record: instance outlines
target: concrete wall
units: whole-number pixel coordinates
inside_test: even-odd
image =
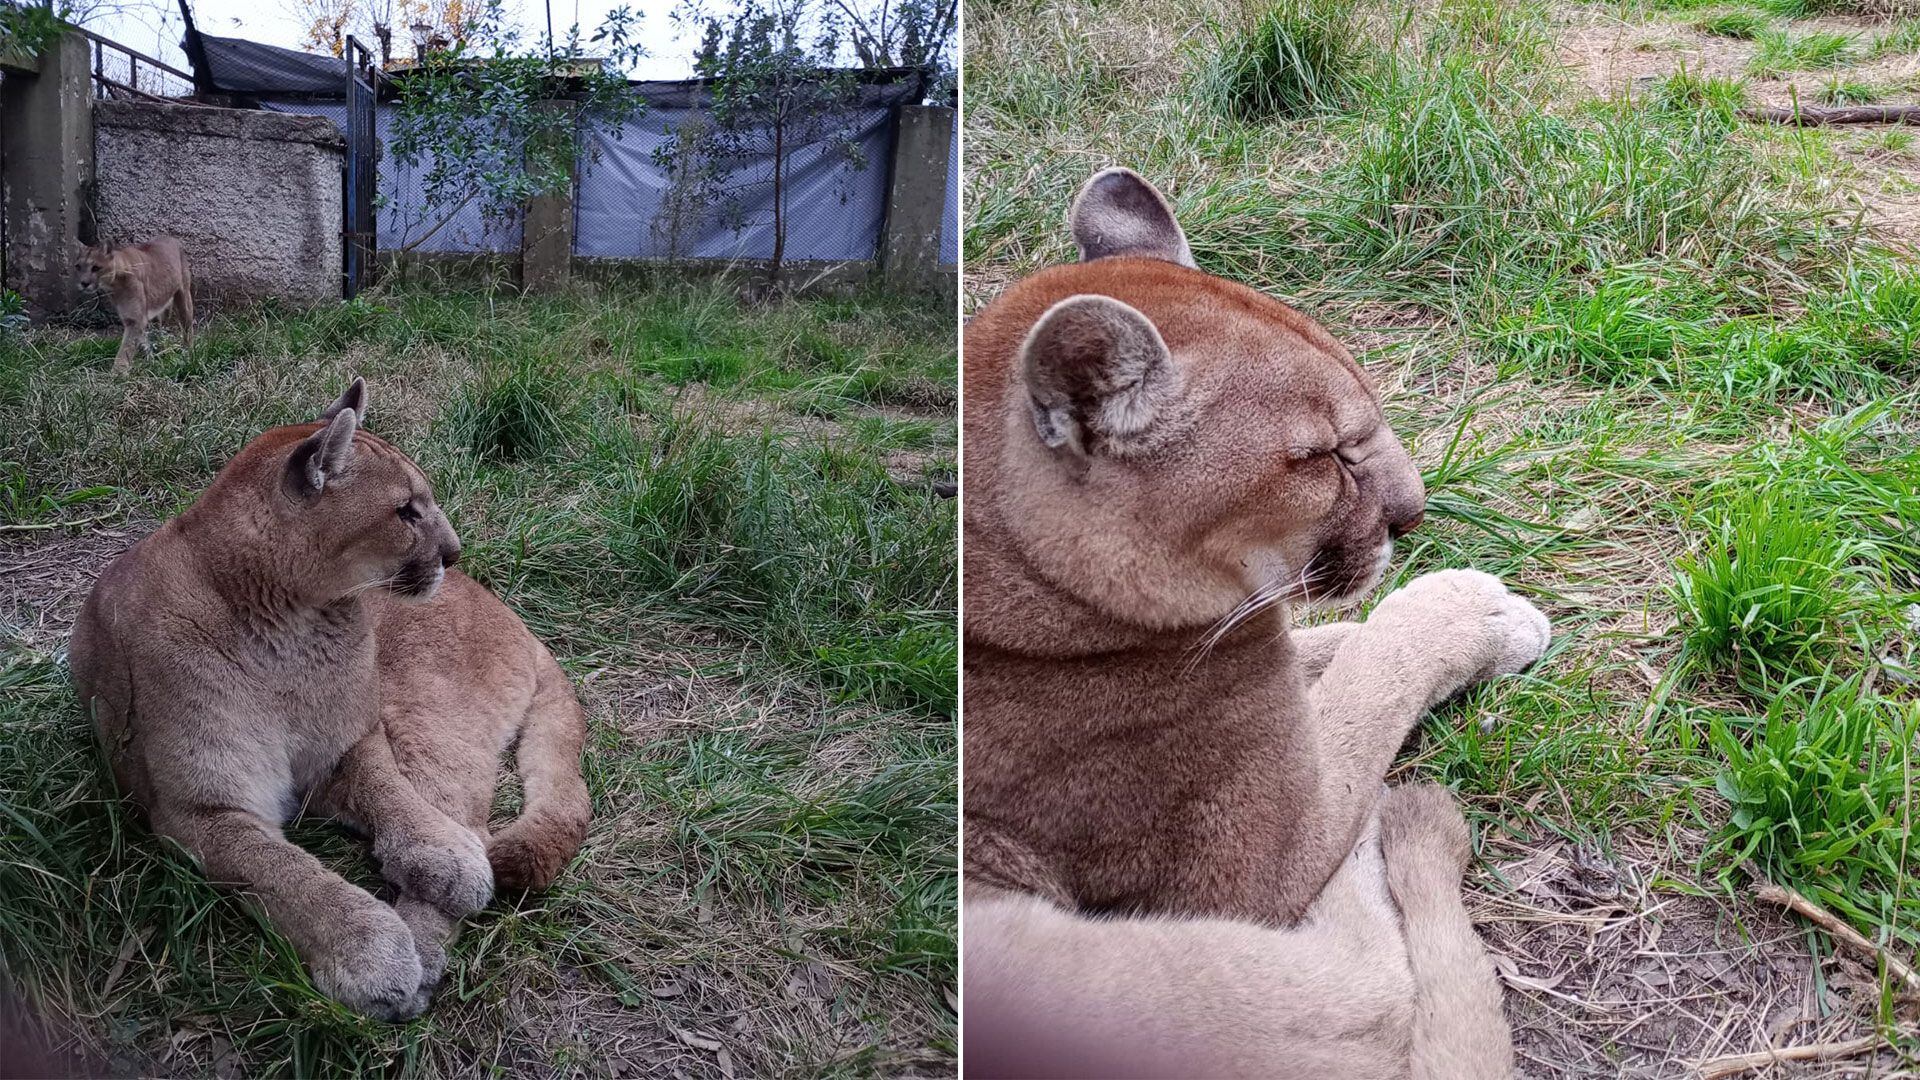
[[[86,195],[93,169],[93,136],[87,104],[90,91],[88,42],[77,34],[67,34],[32,62],[17,56],[0,57],[7,74],[0,81],[0,214],[4,214],[3,286],[24,295],[31,315],[42,318],[68,311],[80,296],[73,265],[87,230]]]
[[[338,301],[342,291],[342,164],[345,144],[336,127],[325,119],[265,112],[143,102],[97,100],[92,107],[95,136],[95,211],[98,236],[104,241],[137,242],[162,234],[178,237],[188,257],[196,300],[218,303],[278,298],[298,303]]]
[[[940,265],[940,244],[956,110],[948,107],[903,105],[896,112],[895,138],[885,225],[878,254],[885,281],[896,290],[952,291],[955,272]]]

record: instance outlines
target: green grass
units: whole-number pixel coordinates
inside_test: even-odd
[[[1700,529],[1701,549],[1680,559],[1674,589],[1683,629],[1682,649],[1690,664],[1709,669],[1730,669],[1758,678],[1762,688],[1817,666],[1831,652],[1835,637],[1843,639],[1862,595],[1871,595],[1873,584],[1856,580],[1853,563],[1866,555],[1807,494],[1768,487],[1730,501],[1712,501]]]
[[[1755,39],[1772,28],[1772,19],[1762,13],[1749,9],[1737,8],[1702,17],[1693,23],[1694,28],[1703,32],[1741,40]]]
[[[1869,104],[1881,100],[1884,95],[1880,89],[1866,82],[1835,77],[1821,86],[1816,95],[1817,100],[1824,105],[1843,106]]]
[[[1897,21],[1886,33],[1874,36],[1869,50],[1872,57],[1920,52],[1920,19],[1909,18]]]
[[[1815,31],[1797,35],[1786,31],[1768,30],[1757,34],[1755,39],[1759,46],[1747,69],[1756,75],[1772,76],[1794,71],[1822,69],[1840,66],[1853,59],[1855,39],[1851,35],[1834,32]]]
[[[1710,742],[1726,761],[1714,784],[1731,809],[1717,846],[1728,861],[1756,860],[1771,879],[1786,883],[1856,924],[1886,926],[1907,948],[1920,944],[1920,895],[1911,890],[1912,752],[1920,731],[1920,703],[1891,701],[1862,691],[1860,682],[1811,679],[1808,687],[1787,687],[1768,705],[1763,718],[1712,716]]]
[[[952,1069],[955,984],[956,574],[954,502],[931,496],[926,477],[953,472],[955,357],[950,307],[875,295],[745,307],[721,291],[583,294],[543,299],[408,287],[306,312],[263,306],[210,319],[191,355],[171,348],[128,380],[107,376],[113,342],[89,332],[35,330],[0,347],[0,559],[79,559],[74,578],[0,590],[0,975],[107,1067],[133,1072],[212,1073],[221,1059],[248,1075],[439,1075],[488,1071],[597,1076],[622,1067],[721,1076],[718,1057],[674,1033],[720,1041],[739,1075],[883,1075]],[[597,818],[580,860],[547,895],[501,899],[466,925],[433,1010],[398,1028],[363,1021],[315,994],[290,951],[234,897],[211,888],[112,797],[64,671],[64,625],[98,561],[188,503],[223,461],[265,426],[310,417],[355,373],[371,383],[370,428],[416,456],[465,544],[463,566],[513,607],[573,675],[590,717],[587,775]],[[321,823],[294,836],[352,879],[376,883],[362,847]]]
[[[1376,59],[1368,50],[1362,17],[1355,0],[1290,0],[1246,15],[1237,25],[1215,27],[1217,57],[1206,73],[1210,93],[1228,115],[1247,121],[1296,116],[1313,111],[1337,108],[1359,95]]]
[[[1686,70],[1602,94],[1575,80],[1559,59],[1596,8],[1560,11],[1540,2],[1442,3],[1398,19],[1367,21],[1368,74],[1339,105],[1247,119],[1183,89],[1208,84],[1226,42],[1200,33],[1186,53],[1164,47],[1197,23],[1231,21],[1234,6],[1078,2],[969,8],[967,306],[983,304],[1016,276],[1074,256],[1061,222],[1073,190],[1097,164],[1127,164],[1167,191],[1201,265],[1307,309],[1352,346],[1385,389],[1388,418],[1426,466],[1427,523],[1400,543],[1391,584],[1428,570],[1469,565],[1499,575],[1549,610],[1557,637],[1544,663],[1445,706],[1404,756],[1401,775],[1441,778],[1465,798],[1482,826],[1488,865],[1566,842],[1613,852],[1648,886],[1643,911],[1681,920],[1671,899],[1713,894],[1748,926],[1775,914],[1750,904],[1743,863],[1819,898],[1870,936],[1912,935],[1915,856],[1892,842],[1914,807],[1911,744],[1920,633],[1904,612],[1920,598],[1920,311],[1914,273],[1837,193],[1854,161],[1832,134],[1748,124],[1745,82]],[[1627,1007],[1572,1038],[1592,1056],[1546,1066],[1655,1073],[1675,1059],[1727,1052],[1717,1033],[1765,1000],[1741,998],[1638,1048],[1643,1014]],[[1566,998],[1615,1001],[1614,985],[1586,983],[1549,928],[1508,924],[1501,934],[1521,954],[1544,942],[1529,976],[1559,980],[1558,994],[1510,994],[1517,1027],[1562,1030]],[[1715,32],[1751,30],[1775,70],[1852,61],[1851,39],[1787,31],[1743,8]],[[1710,30],[1728,13],[1718,4],[1637,5]],[[1883,1017],[1879,993],[1834,1004],[1830,1018],[1870,1026]],[[1483,868],[1478,886],[1499,895],[1509,887]]]

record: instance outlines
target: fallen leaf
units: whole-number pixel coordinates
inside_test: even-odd
[[[721,1050],[723,1045],[718,1041],[704,1034],[680,1029],[673,1029],[676,1036],[686,1045],[693,1048],[711,1052]]]

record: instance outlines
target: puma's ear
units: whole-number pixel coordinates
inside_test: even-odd
[[[1108,168],[1090,178],[1077,195],[1070,214],[1071,230],[1083,261],[1110,256],[1133,256],[1159,259],[1192,268],[1196,266],[1187,241],[1165,198],[1139,175],[1126,168]]]
[[[307,496],[318,495],[330,480],[350,467],[353,457],[354,434],[358,426],[358,413],[349,407],[330,412],[330,418],[321,429],[301,442],[295,449],[289,460],[289,480],[295,491]]]
[[[1179,395],[1179,376],[1160,333],[1141,311],[1110,297],[1080,294],[1057,303],[1040,318],[1022,346],[1020,363],[1036,430],[1045,445],[1087,455],[1099,450],[1123,452],[1163,417]]]
[[[359,418],[365,418],[367,392],[364,379],[356,376],[352,383],[335,402],[326,409],[319,418],[321,422],[330,422],[343,411],[351,409]]]

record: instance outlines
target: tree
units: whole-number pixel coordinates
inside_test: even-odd
[[[500,0],[484,0],[463,9],[460,35],[441,48],[430,48],[416,64],[394,76],[400,92],[394,108],[390,155],[402,167],[421,170],[415,178],[430,214],[439,218],[425,233],[409,238],[402,250],[420,245],[465,206],[477,204],[489,220],[511,219],[530,198],[566,190],[589,134],[622,124],[645,108],[621,72],[645,53],[634,37],[640,16],[625,6],[615,9],[592,36],[584,40],[576,25],[561,42],[529,43],[505,16]],[[570,109],[549,107],[558,98],[570,102]],[[588,56],[590,45],[605,55]]]
[[[770,263],[773,282],[778,288],[786,250],[790,161],[796,153],[814,146],[863,170],[867,163],[855,136],[861,84],[856,72],[834,67],[843,50],[842,16],[809,0],[742,0],[724,17],[697,10],[680,18],[697,24],[703,36],[693,64],[697,75],[707,80],[711,104],[697,131],[682,130],[656,153],[656,162],[678,181],[668,203],[683,211],[689,201],[714,207],[732,219],[736,229],[744,228],[746,211],[762,194],[769,195],[773,244]],[[733,177],[739,168],[759,160],[770,160],[764,179],[739,182]]]
[[[855,0],[833,0],[834,6],[845,21],[850,43],[862,66],[870,69],[900,67],[915,68],[927,73],[934,81],[950,85],[952,68],[947,58],[954,38],[959,0],[877,0],[863,5]]]
[[[382,68],[394,65],[394,47],[397,31],[402,42],[412,42],[412,26],[423,25],[434,48],[446,49],[468,37],[470,20],[466,0],[286,0],[287,10],[304,28],[303,47],[343,57],[346,38],[351,35],[377,44]],[[407,60],[413,56],[410,47],[400,59]]]

